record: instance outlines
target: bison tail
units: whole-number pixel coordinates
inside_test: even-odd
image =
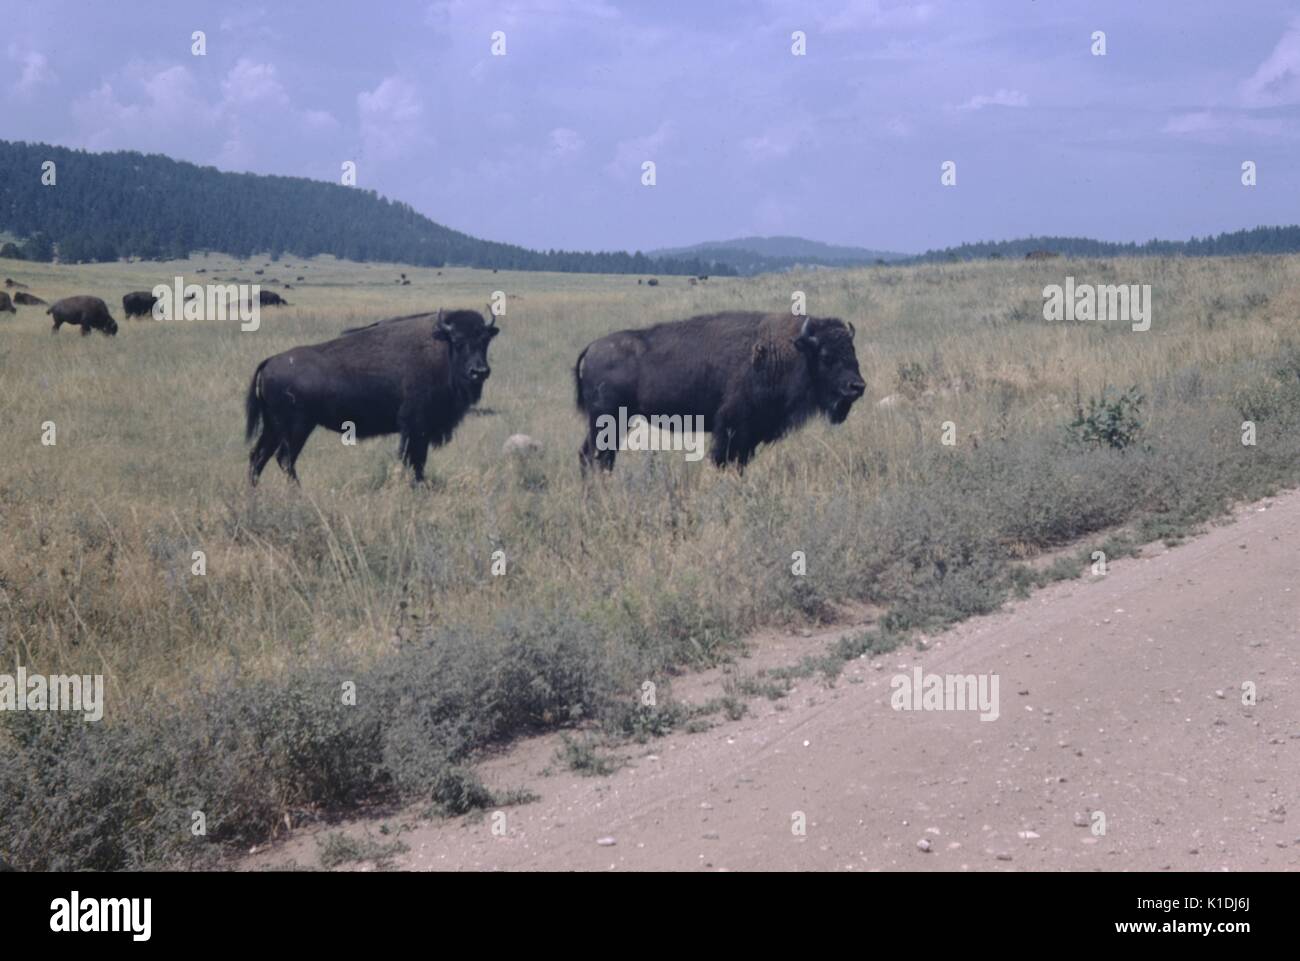
[[[581,369],[583,360],[591,345],[588,345],[579,355],[576,361],[573,369],[575,390],[575,402],[579,410],[585,412],[585,406],[582,380]]]
[[[261,392],[262,386],[261,382],[263,369],[268,361],[264,360],[257,368],[252,378],[246,398],[246,427],[245,442],[251,441],[263,419],[264,399]]]

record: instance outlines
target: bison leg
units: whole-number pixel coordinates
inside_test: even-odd
[[[91,328],[88,324],[82,326],[81,335],[82,337],[88,336],[91,332]]]
[[[712,448],[712,459],[715,465],[721,468],[733,462],[741,472],[748,463],[757,445],[749,432],[742,428],[730,427],[720,419],[714,426]]]
[[[421,434],[411,434],[404,440],[405,452],[405,460],[414,472],[413,482],[416,486],[423,484],[425,480],[424,472],[429,450],[429,439]]]
[[[584,476],[594,461],[606,472],[612,471],[616,459],[617,449],[600,450],[597,445],[598,429],[596,425],[598,417],[593,415],[590,420],[588,433],[580,450],[580,466]]]
[[[276,454],[277,462],[295,485],[300,483],[296,470],[296,461],[314,428],[314,424],[295,421],[285,432],[281,440]]]
[[[264,426],[263,431],[250,454],[249,463],[249,480],[250,486],[256,486],[261,473],[280,445],[279,438],[269,424]]]

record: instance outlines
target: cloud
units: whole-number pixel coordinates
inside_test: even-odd
[[[356,96],[364,155],[369,159],[383,162],[403,158],[433,141],[423,130],[424,109],[417,90],[412,84],[397,76],[388,76],[372,91],[364,91]]]
[[[886,3],[879,0],[849,0],[837,12],[819,17],[818,22],[821,29],[829,33],[847,32],[868,29],[919,27],[931,21],[936,11],[931,3]]]
[[[550,151],[553,155],[560,157],[568,157],[581,152],[585,145],[583,138],[574,130],[568,128],[560,127],[552,130],[549,135]]]
[[[1028,106],[1028,100],[1024,93],[1016,90],[1000,89],[991,95],[977,94],[968,101],[955,107],[958,110],[972,110],[977,111],[989,106],[996,106],[1012,108],[1023,108]]]
[[[295,137],[299,145],[315,142],[338,131],[339,123],[327,110],[296,108],[272,64],[240,58],[219,81],[217,92],[203,90],[197,76],[188,65],[131,63],[72,104],[71,113],[89,149],[150,149],[176,156],[178,143],[185,144],[187,158],[232,169],[251,169],[260,161],[281,160],[286,137]]]
[[[1300,103],[1300,16],[1292,21],[1270,55],[1241,86],[1242,100],[1247,107],[1269,107],[1296,104]]]
[[[21,69],[19,78],[10,91],[13,95],[21,99],[30,99],[42,85],[54,82],[55,77],[44,54],[33,49],[24,49],[12,42],[7,49],[9,59],[19,64]]]
[[[663,148],[671,142],[674,136],[674,132],[671,122],[664,121],[651,135],[623,140],[617,144],[614,157],[605,169],[608,175],[617,180],[631,178],[633,182],[640,177],[642,164],[648,160],[655,161],[657,166],[661,166]]]
[[[1293,139],[1300,135],[1294,124],[1278,117],[1263,117],[1254,115],[1249,112],[1227,108],[1217,108],[1174,115],[1168,120],[1162,129],[1162,133],[1209,142],[1224,143],[1240,139],[1244,136],[1255,138],[1271,137]]]
[[[279,80],[274,65],[254,62],[241,57],[222,82],[224,104],[229,107],[239,107],[257,104],[287,107],[290,100]]]
[[[786,158],[798,148],[811,147],[815,141],[815,131],[806,125],[787,125],[770,129],[758,136],[746,138],[741,141],[742,149],[749,159],[756,162],[779,160]]]

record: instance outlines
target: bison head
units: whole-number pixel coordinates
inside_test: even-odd
[[[440,312],[433,337],[448,344],[452,382],[468,389],[475,403],[478,399],[490,372],[487,360],[488,343],[501,331],[495,326],[495,316],[491,324],[485,323],[482,315],[475,311],[459,310],[445,315]]]
[[[847,417],[853,405],[865,392],[865,384],[862,378],[853,344],[854,330],[852,325],[835,318],[809,318],[804,323],[793,343],[806,358],[814,386],[818,406],[834,424],[842,423]]]

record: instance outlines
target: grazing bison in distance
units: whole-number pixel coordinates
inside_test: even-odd
[[[108,336],[114,336],[118,331],[118,325],[111,316],[105,302],[100,298],[82,295],[60,299],[48,309],[46,313],[54,316],[52,333],[57,333],[61,325],[65,324],[82,327],[82,336],[88,335],[93,328]]]
[[[136,291],[123,296],[123,306],[125,318],[129,319],[136,316],[151,316],[154,306],[159,299],[148,291]]]
[[[47,302],[40,297],[20,291],[14,295],[13,300],[14,304],[29,306],[46,305]]]
[[[7,312],[16,314],[16,309],[8,293],[0,292],[0,312]]]
[[[294,465],[309,435],[318,425],[342,434],[350,421],[356,439],[399,432],[401,458],[413,470],[416,482],[422,482],[429,447],[447,443],[469,407],[478,401],[490,370],[487,361],[488,344],[500,332],[476,311],[461,310],[396,318],[351,330],[329,342],[292,349],[261,362],[253,376],[246,399],[246,440],[251,440],[261,424],[261,433],[250,454],[249,481],[253,486],[272,455],[294,483],[298,481]]]
[[[759,444],[773,442],[820,411],[835,425],[845,420],[853,404],[866,392],[853,344],[854,327],[836,318],[802,318],[790,315],[733,312],[705,315],[644,329],[615,332],[593,342],[579,354],[574,370],[577,406],[588,418],[588,433],[579,458],[584,471],[595,459],[606,471],[613,467],[618,449],[597,449],[603,416],[619,419],[619,408],[626,408],[625,420],[639,414],[654,422],[653,417],[701,417],[703,429],[712,433],[712,459],[719,467],[731,462],[743,469]]]

